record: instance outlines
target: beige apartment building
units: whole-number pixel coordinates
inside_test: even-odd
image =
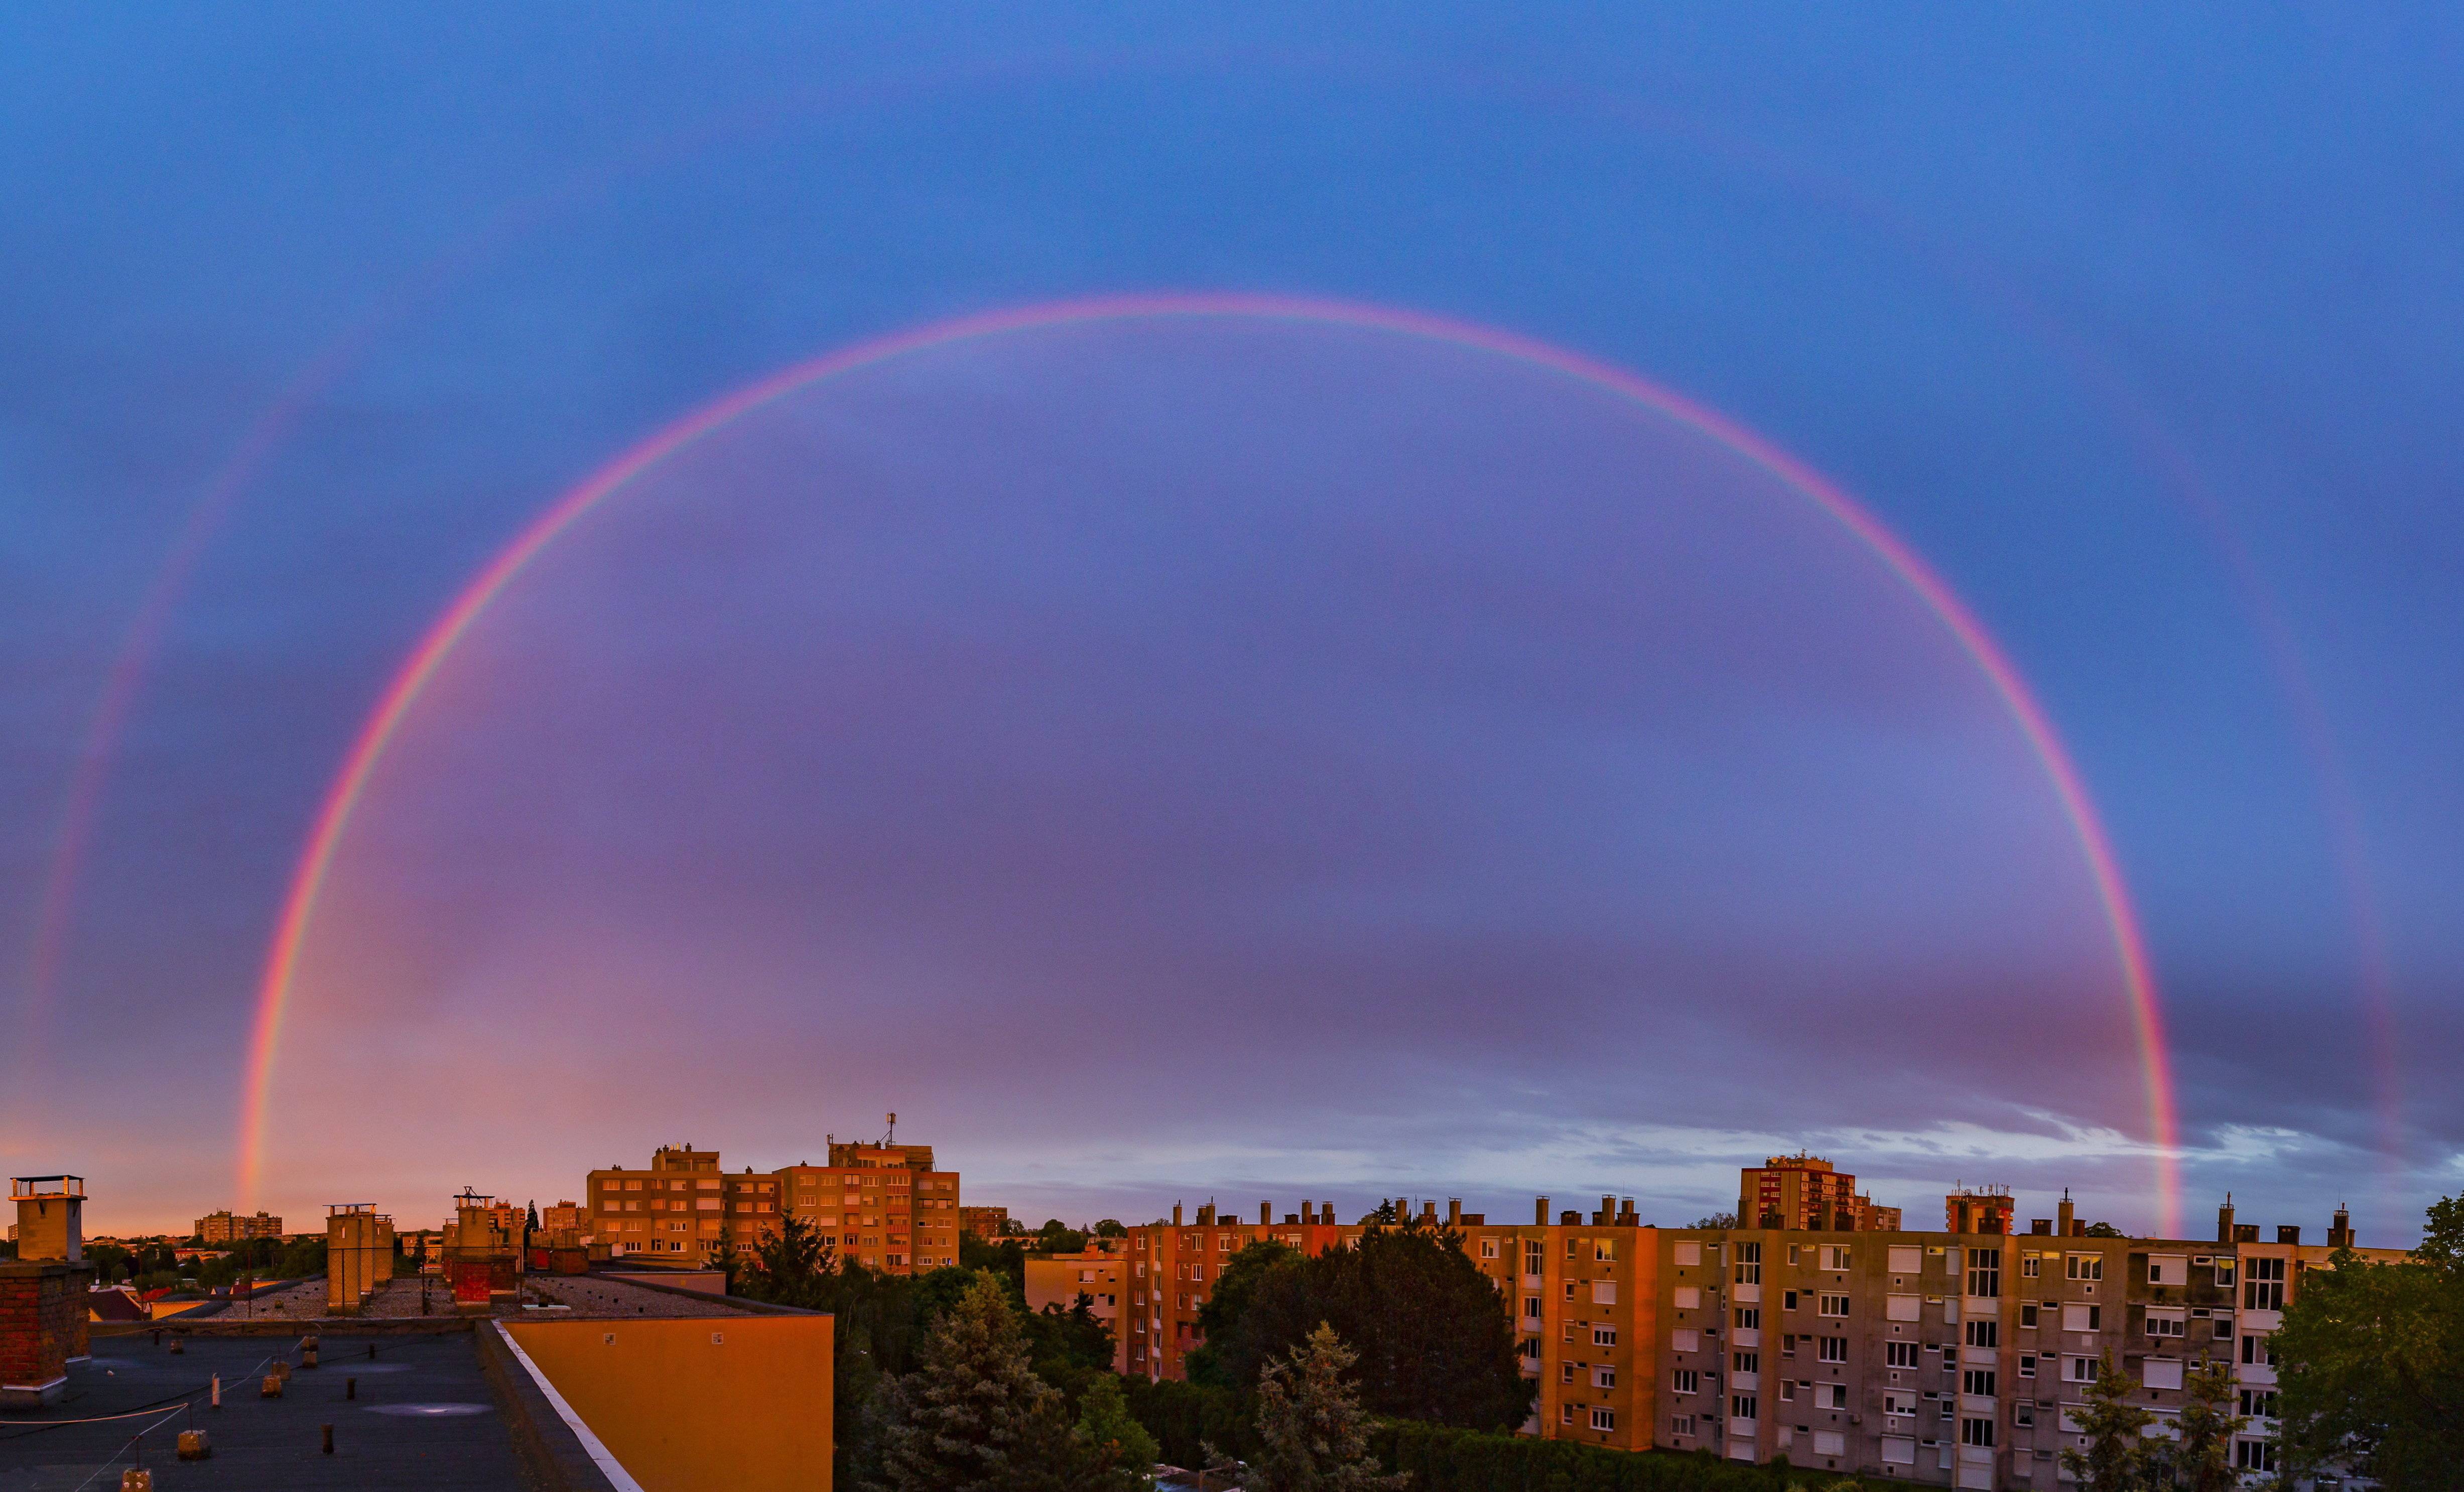
[[[1617,1448],[1706,1451],[1728,1459],[1961,1488],[2051,1488],[2063,1484],[2058,1453],[2086,1447],[2073,1414],[2108,1359],[2161,1425],[2180,1415],[2189,1374],[2211,1363],[2232,1364],[2250,1424],[2233,1447],[2236,1467],[2255,1475],[2272,1470],[2276,1377],[2268,1340],[2307,1270],[2322,1268],[2352,1234],[2341,1212],[2325,1245],[2300,1245],[2299,1228],[2281,1227],[2273,1244],[2223,1209],[2216,1241],[2088,1237],[2069,1199],[2018,1234],[2008,1191],[1972,1187],[1946,1195],[1944,1231],[1763,1228],[1667,1229],[1641,1226],[1631,1201],[1607,1197],[1588,1216],[1537,1201],[1531,1225],[1493,1224],[1451,1202],[1443,1221],[1507,1301],[1524,1372],[1536,1380],[1535,1410],[1524,1432]],[[1089,1258],[1048,1261],[1044,1290],[1056,1301],[1117,1277],[1128,1294],[1115,1337],[1115,1370],[1160,1378],[1185,1377],[1187,1353],[1202,1344],[1196,1316],[1238,1249],[1265,1237],[1312,1252],[1356,1242],[1361,1227],[1333,1224],[1331,1206],[1247,1223],[1200,1207],[1195,1219],[1131,1229],[1116,1277]]]
[[[715,1260],[753,1252],[791,1214],[802,1218],[825,1239],[834,1253],[885,1272],[909,1274],[957,1263],[958,1174],[935,1170],[931,1146],[832,1144],[827,1166],[800,1163],[768,1173],[726,1173],[719,1152],[684,1146],[661,1147],[646,1171],[616,1168],[591,1172],[587,1179],[584,1242],[613,1258],[675,1267],[706,1267]]]
[[[204,1245],[228,1244],[259,1238],[279,1238],[283,1235],[282,1218],[260,1210],[252,1216],[236,1216],[228,1209],[197,1218],[194,1234]]]
[[[1118,1346],[1125,1338],[1125,1315],[1132,1276],[1127,1238],[1095,1238],[1079,1253],[1028,1258],[1024,1262],[1024,1296],[1029,1311],[1040,1312],[1051,1306],[1068,1312],[1084,1295],[1093,1315],[1104,1324],[1115,1342],[1115,1367],[1124,1361]]]

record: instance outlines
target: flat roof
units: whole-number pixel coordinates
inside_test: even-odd
[[[296,1337],[189,1337],[180,1356],[143,1333],[96,1338],[91,1361],[70,1365],[67,1396],[43,1410],[0,1409],[0,1483],[33,1488],[108,1487],[139,1453],[162,1489],[509,1489],[524,1485],[506,1414],[481,1371],[475,1343],[469,1333],[369,1338],[326,1331],[320,1335],[322,1367],[295,1371],[280,1399],[260,1398],[259,1384],[272,1359],[300,1360]],[[207,1431],[213,1454],[204,1461],[182,1463],[175,1457],[176,1435],[189,1426]],[[208,1408],[209,1381],[218,1372],[223,1380],[223,1409]],[[321,1453],[321,1425],[334,1426],[335,1454]],[[356,1399],[343,1396],[350,1379],[356,1379]]]

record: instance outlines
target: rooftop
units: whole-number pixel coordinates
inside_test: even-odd
[[[275,1358],[299,1363],[297,1338],[190,1336],[181,1356],[144,1333],[95,1338],[93,1359],[70,1367],[67,1397],[46,1409],[0,1411],[0,1484],[37,1490],[117,1485],[117,1471],[143,1460],[163,1489],[283,1487],[288,1492],[351,1488],[506,1489],[523,1485],[505,1412],[481,1371],[474,1341],[468,1333],[357,1338],[322,1332],[320,1369],[296,1371],[280,1398],[261,1398],[258,1385]],[[205,1430],[212,1450],[206,1460],[182,1464],[175,1458],[176,1436],[187,1427]],[[209,1407],[210,1382],[220,1375],[224,1407]],[[322,1453],[322,1425],[333,1425],[335,1452]]]

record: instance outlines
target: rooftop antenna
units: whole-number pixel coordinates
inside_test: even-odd
[[[896,1119],[896,1115],[894,1111],[887,1113],[888,1131],[881,1143],[884,1148],[888,1148],[893,1143]]]

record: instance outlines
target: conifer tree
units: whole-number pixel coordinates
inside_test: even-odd
[[[2160,1484],[2192,1492],[2231,1492],[2238,1481],[2230,1461],[2231,1439],[2249,1420],[2232,1412],[2234,1390],[2229,1367],[2217,1363],[2192,1371],[2186,1381],[2185,1403],[2177,1421],[2178,1438],[2163,1449],[2167,1472]]]
[[[866,1481],[869,1492],[1112,1492],[1128,1483],[1098,1465],[1092,1450],[1077,1436],[1061,1393],[1032,1373],[1022,1328],[1001,1280],[988,1274],[976,1277],[926,1339],[916,1371],[885,1383],[873,1408],[878,1431],[876,1479]]]
[[[2065,1448],[2060,1457],[2061,1465],[2077,1480],[2081,1492],[2145,1492],[2151,1484],[2151,1457],[2142,1432],[2156,1415],[2128,1402],[2132,1381],[2117,1370],[2109,1349],[2101,1357],[2096,1380],[2086,1388],[2086,1403],[2070,1414],[2091,1444],[2084,1453]]]
[[[1083,1393],[1077,1429],[1080,1438],[1092,1452],[1100,1469],[1115,1476],[1115,1484],[1126,1492],[1146,1492],[1153,1484],[1152,1467],[1160,1459],[1160,1450],[1154,1437],[1130,1414],[1118,1377],[1107,1372],[1095,1376]]]
[[[1243,1484],[1250,1492],[1383,1492],[1403,1487],[1408,1475],[1381,1475],[1367,1449],[1368,1418],[1359,1406],[1354,1389],[1343,1376],[1356,1359],[1330,1326],[1322,1322],[1286,1360],[1269,1360],[1259,1380],[1256,1419],[1263,1449],[1246,1470]]]

